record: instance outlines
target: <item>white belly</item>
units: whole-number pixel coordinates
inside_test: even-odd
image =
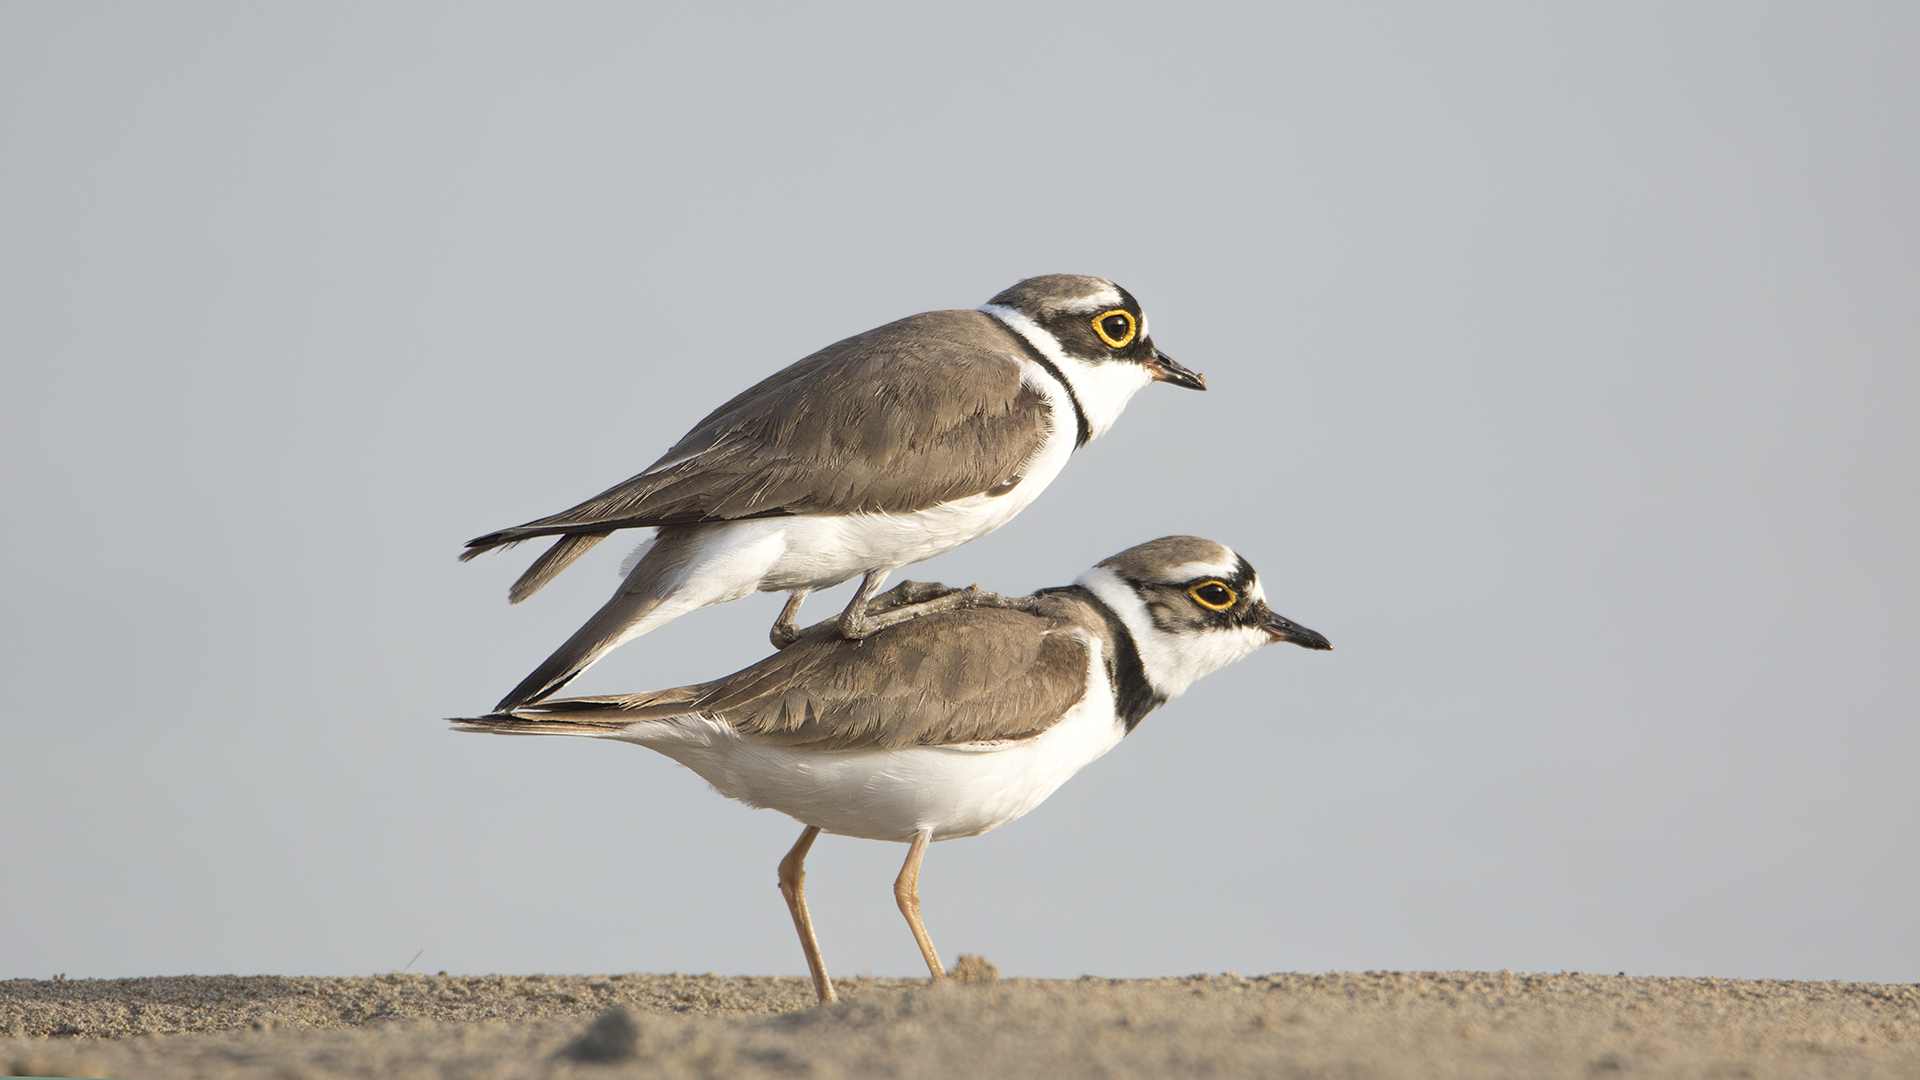
[[[990,533],[1012,519],[1034,499],[1053,476],[1028,476],[1016,489],[1000,497],[979,495],[910,514],[865,514],[840,517],[797,517],[778,519],[784,540],[782,555],[767,568],[758,587],[763,591],[829,587],[874,569],[891,569],[928,559]]]
[[[977,835],[1025,815],[1084,766],[1114,747],[1125,734],[1097,658],[1089,692],[1067,716],[1042,734],[1023,741],[889,750],[815,751],[773,746],[740,736],[733,728],[697,715],[635,724],[610,737],[653,748],[694,770],[722,794],[757,807],[775,809],[830,833],[877,840],[904,841],[927,829],[935,840]]]

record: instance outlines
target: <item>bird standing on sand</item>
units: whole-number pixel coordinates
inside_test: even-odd
[[[1150,712],[1203,676],[1273,641],[1329,650],[1327,638],[1271,612],[1253,568],[1231,549],[1199,537],[1169,536],[1128,549],[1099,563],[1074,584],[1015,599],[977,597],[975,606],[928,613],[851,642],[831,621],[811,628],[788,647],[733,675],[715,681],[646,694],[554,700],[524,712],[452,721],[462,730],[507,734],[583,735],[632,742],[659,751],[695,771],[724,796],[796,817],[806,828],[779,866],[779,877],[821,1002],[835,1000],[805,904],[803,861],[819,832],[911,844],[893,892],[935,981],[945,973],[919,913],[918,872],[929,842],[980,834],[1028,813],[1077,771],[1112,748]],[[931,587],[908,584],[879,599],[923,604]]]
[[[977,310],[924,312],[848,338],[778,372],[715,410],[646,471],[567,511],[472,539],[461,560],[530,538],[559,537],[512,586],[509,599],[519,603],[616,529],[655,527],[611,600],[495,707],[504,712],[548,697],[610,650],[691,610],[765,590],[791,593],[770,634],[777,648],[795,640],[798,608],[810,591],[865,576],[839,620],[840,632],[851,639],[968,598],[955,593],[876,616],[867,607],[890,572],[985,535],[1015,517],[1054,479],[1073,450],[1111,427],[1133,394],[1154,380],[1204,390],[1204,378],[1157,351],[1138,303],[1121,287],[1095,276],[1052,275],[1022,280]]]

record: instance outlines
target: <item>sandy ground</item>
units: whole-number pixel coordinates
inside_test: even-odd
[[[198,977],[0,982],[0,1070],[19,1075],[112,1077],[130,1080],[242,1077],[300,1078],[691,1077],[1114,1077],[1920,1077],[1920,986],[1500,973],[1206,975],[1146,980],[995,980],[935,986],[908,980],[846,979],[838,1005],[815,1009],[804,979],[678,975],[545,976]]]

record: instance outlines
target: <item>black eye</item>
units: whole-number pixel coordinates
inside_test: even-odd
[[[1097,316],[1092,322],[1093,327],[1101,339],[1109,346],[1116,349],[1124,347],[1132,342],[1137,332],[1137,327],[1134,317],[1131,313],[1121,309],[1114,309]]]
[[[1217,611],[1224,610],[1232,606],[1237,598],[1235,592],[1225,584],[1216,580],[1210,580],[1196,585],[1189,589],[1189,595],[1202,606]]]

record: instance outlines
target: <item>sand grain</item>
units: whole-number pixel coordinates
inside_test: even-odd
[[[837,1006],[814,1008],[804,979],[669,975],[559,976],[202,977],[0,982],[0,1070],[21,1074],[122,1077],[424,1078],[567,1077],[1131,1077],[1202,1076],[1347,1077],[1920,1077],[1920,986],[1491,973],[1203,975],[1149,980],[1005,980],[933,987],[911,980],[846,980]]]

